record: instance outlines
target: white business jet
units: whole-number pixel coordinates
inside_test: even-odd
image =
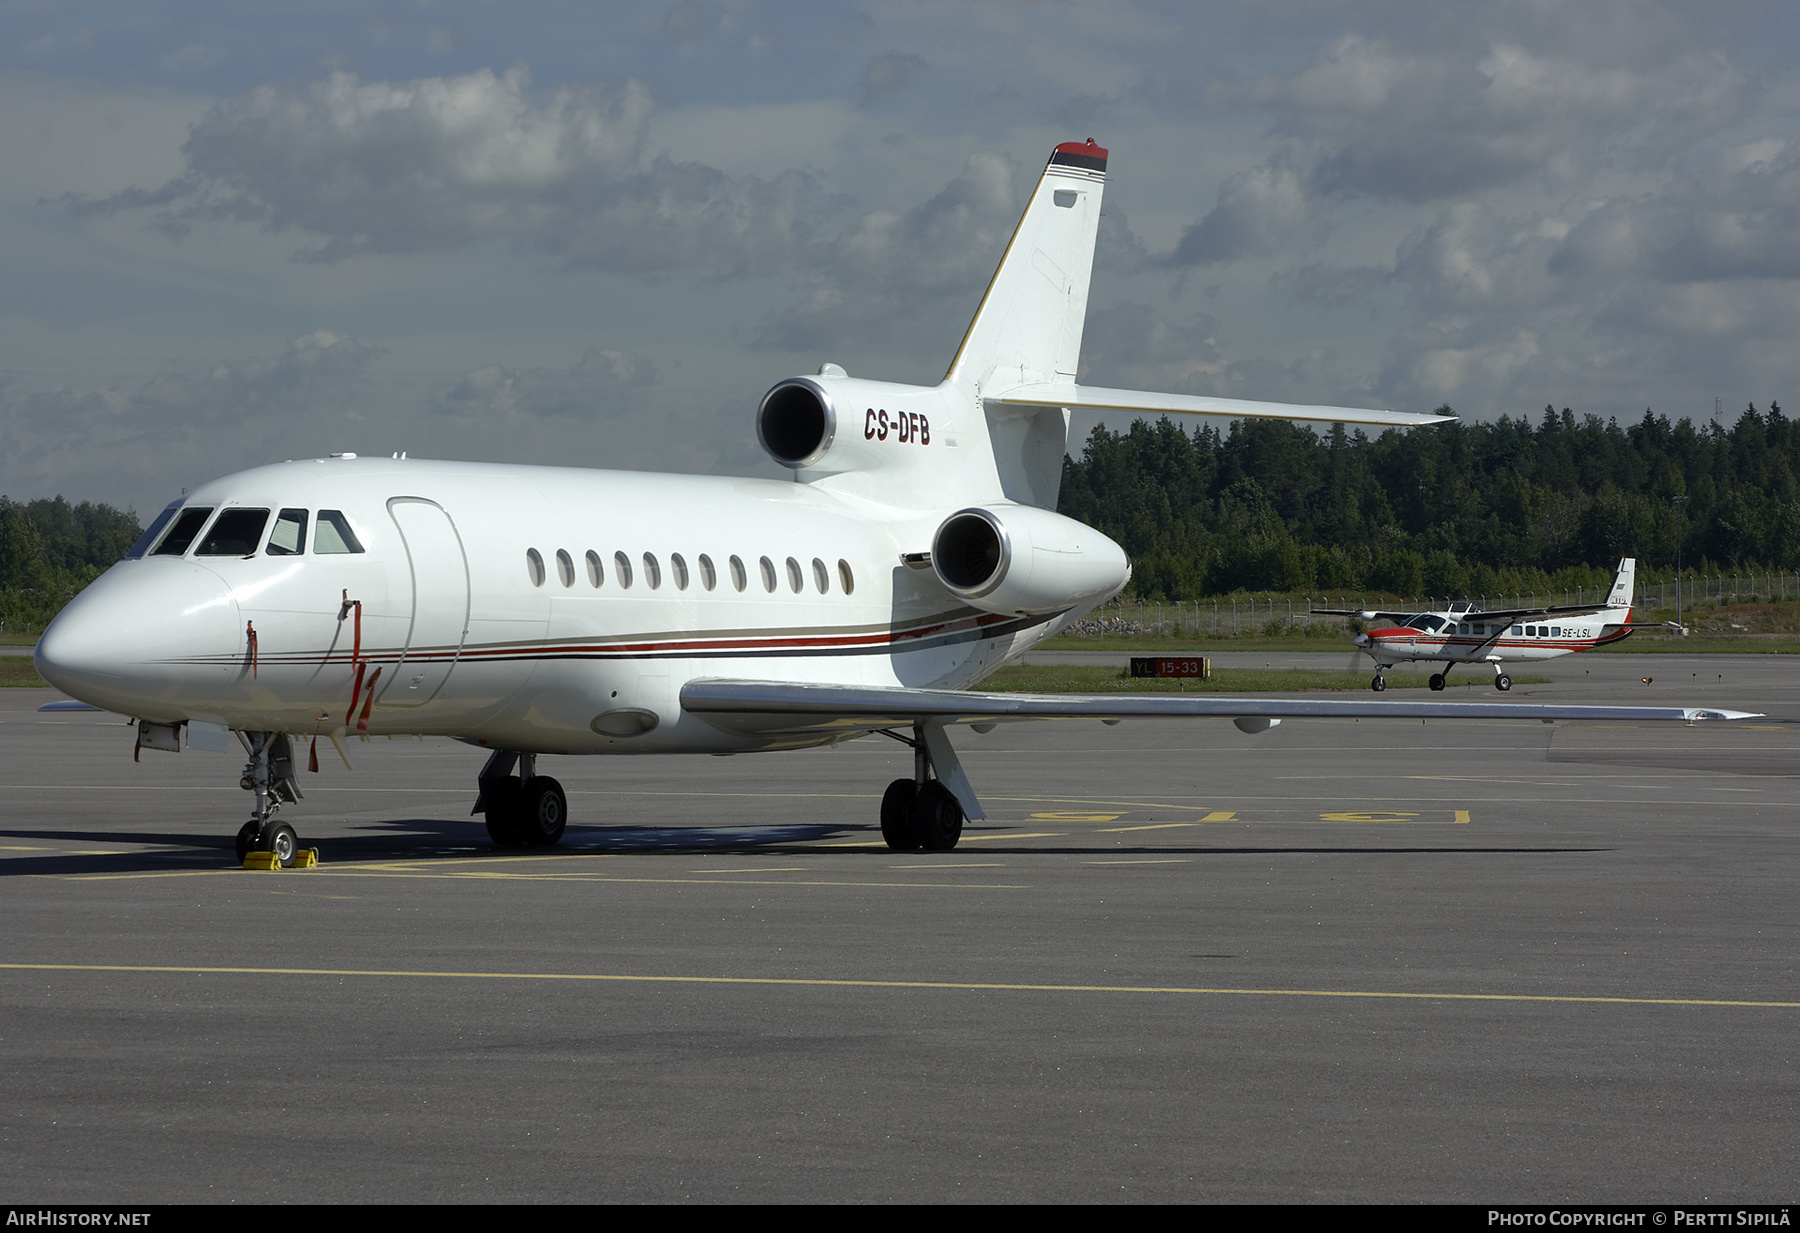
[[[880,731],[912,747],[915,773],[888,786],[879,811],[883,836],[894,849],[950,849],[981,808],[946,731],[1023,719],[1221,716],[1257,732],[1288,716],[1510,716],[1518,718],[1729,718],[1735,713],[1693,709],[1156,696],[1030,696],[967,692],[970,685],[1119,591],[1131,575],[1125,552],[1098,531],[1054,513],[1071,408],[1415,426],[1444,417],[1350,408],[1295,406],[1087,387],[1075,383],[1108,152],[1089,141],[1056,147],[945,378],[933,388],[857,380],[835,365],[776,383],[757,407],[756,431],[767,454],[793,471],[793,482],[346,456],[254,468],[198,487],[162,512],[124,559],[80,594],[51,624],[36,649],[38,671],[71,697],[136,719],[139,749],[223,748],[233,732],[249,756],[240,782],[256,799],[237,845],[292,860],[299,839],[276,811],[300,798],[296,748],[358,735],[446,735],[490,749],[474,803],[498,845],[555,844],[568,816],[563,789],[537,765],[548,754],[732,753],[820,746]]]

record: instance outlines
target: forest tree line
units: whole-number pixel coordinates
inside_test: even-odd
[[[1311,592],[1380,591],[1402,596],[1473,597],[1599,586],[1625,555],[1639,559],[1639,579],[1671,575],[1678,558],[1687,572],[1800,568],[1800,426],[1772,402],[1765,413],[1751,404],[1731,428],[1646,414],[1630,427],[1547,405],[1535,426],[1529,416],[1367,435],[1336,425],[1321,432],[1282,421],[1236,421],[1224,432],[1206,425],[1191,434],[1168,420],[1136,423],[1122,433],[1096,427],[1078,459],[1065,458],[1059,511],[1100,529],[1123,545],[1134,564],[1130,592],[1148,599],[1182,600],[1241,591]]]
[[[142,530],[134,513],[120,511],[108,505],[84,501],[73,506],[61,496],[22,503],[0,495],[0,630],[10,633],[37,632],[82,588],[122,557],[140,535]]]

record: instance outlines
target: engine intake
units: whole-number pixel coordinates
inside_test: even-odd
[[[804,377],[794,377],[778,383],[764,396],[757,413],[757,432],[762,447],[778,463],[797,470],[817,464],[829,452],[836,434],[837,413],[829,392],[819,383]]]
[[[990,612],[1036,615],[1058,613],[1101,600],[1117,591],[1130,577],[1129,563],[1121,547],[1096,530],[1050,511],[1023,505],[972,507],[954,513],[941,524],[933,539],[931,565],[942,584],[965,602]]]

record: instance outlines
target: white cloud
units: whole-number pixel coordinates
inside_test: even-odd
[[[639,393],[659,380],[659,373],[651,361],[638,353],[591,348],[572,368],[541,368],[518,371],[499,365],[487,365],[470,372],[432,399],[432,408],[442,414],[491,420],[515,419],[520,417],[583,420],[616,417],[640,406]]]

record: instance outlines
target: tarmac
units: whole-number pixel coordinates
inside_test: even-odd
[[[469,812],[483,752],[443,740],[348,743],[349,770],[327,743],[288,819],[321,855],[317,869],[254,873],[236,868],[230,844],[249,808],[236,757],[132,752],[133,732],[117,715],[35,711],[52,690],[0,689],[8,807],[0,832],[0,1189],[11,1203],[687,1201],[1789,1203],[1800,1141],[1800,922],[1800,664],[1795,657],[1602,654],[1521,669],[1555,681],[1496,694],[1480,673],[1451,687],[1471,700],[1695,703],[1768,713],[1733,725],[1298,720],[1250,737],[1223,721],[1015,724],[955,739],[989,813],[950,854],[894,854],[879,840],[877,801],[911,755],[880,736],[821,751],[734,757],[542,758],[567,789],[573,823],[555,850],[497,850]],[[1331,664],[1344,657],[1230,654],[1215,663]]]

